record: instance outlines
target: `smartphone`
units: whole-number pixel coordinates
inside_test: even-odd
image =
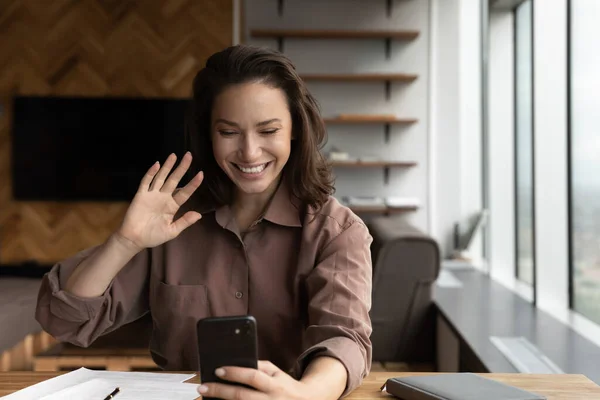
[[[224,366],[237,366],[258,369],[258,351],[256,319],[250,315],[243,316],[211,317],[202,319],[197,322],[197,332],[200,366],[200,372],[201,382],[223,382],[229,384],[236,384],[225,380],[222,380],[215,375],[215,369]]]

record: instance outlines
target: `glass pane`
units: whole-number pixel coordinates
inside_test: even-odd
[[[533,285],[534,248],[533,243],[534,228],[533,213],[533,157],[532,138],[533,134],[532,79],[532,1],[528,0],[520,5],[516,10],[516,36],[515,47],[516,67],[515,74],[516,96],[515,100],[516,136],[516,207],[517,271],[517,278]]]
[[[598,109],[600,101],[600,0],[571,0],[571,72],[570,76],[571,90],[571,131],[571,217],[572,260],[573,307],[577,312],[600,324],[600,113]]]

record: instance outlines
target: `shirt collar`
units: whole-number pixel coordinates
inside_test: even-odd
[[[273,223],[284,226],[295,227],[302,227],[300,216],[301,203],[297,198],[293,197],[286,180],[283,176],[282,179],[265,212],[260,219],[265,219]],[[216,222],[224,228],[235,229],[235,221],[231,209],[228,204],[218,207],[215,211]]]
[[[292,227],[302,227],[300,216],[300,201],[293,196],[286,179],[282,176],[282,181],[279,185],[265,213],[263,218],[273,223],[280,225]]]

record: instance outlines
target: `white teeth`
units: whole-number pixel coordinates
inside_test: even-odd
[[[263,171],[267,164],[266,163],[255,167],[249,168],[245,168],[240,166],[236,164],[236,165],[242,172],[247,173],[253,174],[257,174]]]

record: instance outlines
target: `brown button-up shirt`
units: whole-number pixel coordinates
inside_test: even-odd
[[[317,213],[309,209],[303,212],[291,200],[285,185],[281,185],[262,218],[242,236],[228,205],[203,214],[203,218],[176,238],[160,246],[140,252],[117,275],[101,297],[81,298],[62,290],[73,269],[97,248],[91,248],[57,264],[44,278],[39,295],[36,317],[46,331],[62,341],[87,346],[100,336],[150,312],[153,320],[150,348],[153,359],[160,367],[170,370],[196,370],[199,366],[196,330],[196,321],[208,316],[252,315],[257,319],[259,358],[269,360],[298,379],[313,355],[327,355],[340,360],[349,372],[345,395],[358,386],[371,369],[371,324],[369,313],[371,305],[372,267],[370,249],[372,239],[362,220],[331,197]]]

